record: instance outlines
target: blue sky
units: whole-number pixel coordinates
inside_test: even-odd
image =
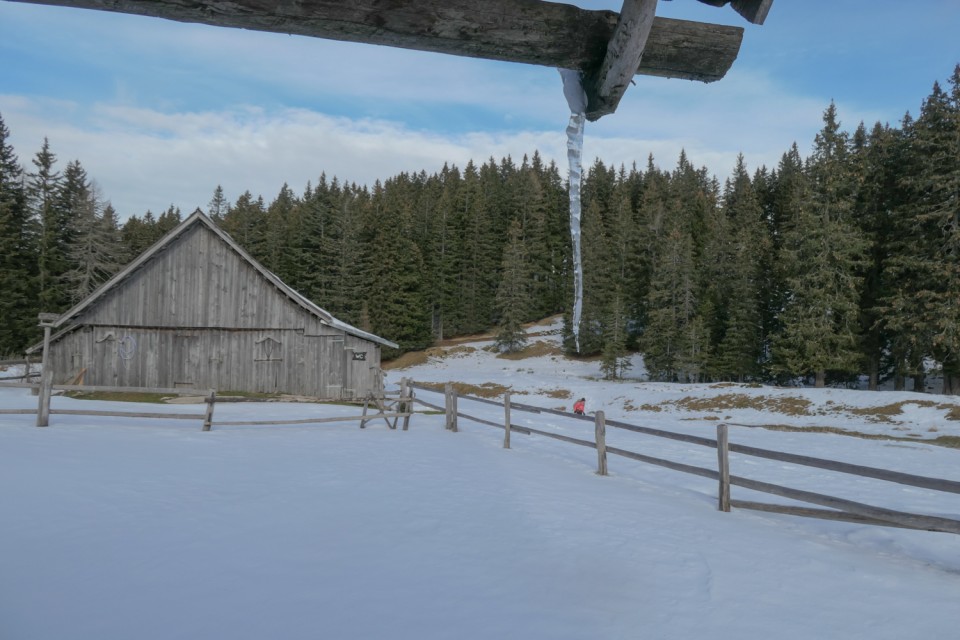
[[[47,136],[61,167],[78,158],[122,217],[179,206],[185,213],[206,205],[218,183],[232,202],[246,189],[271,201],[285,182],[297,193],[322,173],[365,185],[403,171],[437,171],[445,164],[534,152],[564,163],[567,109],[558,72],[552,69],[350,43],[186,24],[119,14],[0,1],[0,110],[22,164],[27,166]],[[660,1],[658,15],[744,26],[746,31],[739,58],[724,80],[710,84],[637,76],[616,113],[586,126],[585,160],[644,165],[650,152],[661,167],[673,167],[682,148],[694,163],[725,179],[741,151],[750,167],[773,166],[794,141],[807,154],[829,101],[835,100],[843,126],[851,131],[859,121],[898,123],[906,111],[916,113],[935,80],[945,82],[960,59],[960,0],[875,1],[777,0],[764,26],[749,25],[729,8],[718,9],[689,0]],[[621,2],[580,1],[584,8],[619,10]]]

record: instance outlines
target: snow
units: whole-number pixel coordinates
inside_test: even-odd
[[[460,418],[458,433],[444,431],[442,415],[416,414],[408,431],[388,429],[381,420],[360,431],[356,422],[287,426],[221,426],[202,433],[199,421],[52,415],[50,428],[34,428],[34,416],[0,414],[0,637],[5,640],[247,638],[670,639],[953,638],[960,620],[960,536],[833,522],[740,510],[717,512],[715,481],[610,456],[610,477],[596,476],[596,451],[550,439],[513,433],[511,450],[502,449],[503,431]],[[567,360],[555,354],[517,360],[498,358],[485,341],[449,348],[421,365],[387,373],[392,386],[402,378],[509,386],[515,402],[567,409],[580,394],[614,420],[712,437],[717,420],[676,400],[739,394],[756,398],[798,398],[810,402],[804,415],[735,407],[719,412],[726,423],[819,426],[905,438],[896,440],[730,426],[732,442],[960,481],[960,452],[928,442],[941,435],[960,435],[960,423],[947,417],[952,398],[919,394],[713,385],[685,386],[644,382],[641,361],[635,362],[636,379],[615,383],[599,380],[599,363]],[[901,510],[960,519],[960,496],[735,455],[731,457],[735,474]],[[217,404],[215,420],[285,419],[358,414],[355,407],[298,403]],[[609,445],[715,469],[715,450],[607,428]],[[590,440],[594,428],[590,421],[513,411],[513,421]],[[26,390],[0,387],[0,408],[33,408],[37,399]],[[138,405],[54,397],[52,407],[133,409]],[[502,408],[460,399],[460,411],[502,421]],[[866,409],[906,402],[892,422],[870,421]],[[531,341],[558,346],[559,325],[531,328]],[[197,405],[143,406],[151,411],[197,413]],[[734,498],[776,502],[776,498],[733,488]],[[417,391],[426,400],[442,405],[442,395]]]

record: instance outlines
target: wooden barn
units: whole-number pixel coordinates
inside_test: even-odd
[[[58,385],[81,379],[84,385],[153,388],[187,388],[296,394],[328,400],[363,398],[369,393],[382,394],[381,346],[396,347],[392,342],[350,326],[303,297],[262,266],[199,210],[92,294],[53,322],[48,364]]]

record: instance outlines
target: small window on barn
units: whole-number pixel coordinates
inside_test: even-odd
[[[261,362],[282,361],[282,342],[272,336],[264,336],[256,340],[255,345],[255,362]]]

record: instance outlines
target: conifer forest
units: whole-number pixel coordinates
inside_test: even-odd
[[[827,106],[816,138],[787,148],[776,166],[748,170],[749,160],[741,156],[723,183],[682,154],[668,170],[646,157],[629,166],[606,166],[600,159],[585,170],[582,188],[584,299],[579,354],[567,339],[570,355],[599,357],[605,377],[622,377],[633,353],[642,352],[651,379],[681,382],[730,381],[844,385],[866,378],[871,389],[889,381],[894,388],[924,390],[926,376],[943,376],[943,393],[960,394],[960,64],[944,87],[937,82],[914,116],[908,112],[896,126],[880,123],[845,130],[834,104]],[[502,351],[524,347],[521,324],[571,310],[573,292],[566,170],[532,151],[522,158],[480,159],[432,173],[402,173],[365,187],[323,174],[297,192],[285,185],[271,200],[246,192],[230,202],[220,187],[211,184],[211,201],[201,208],[267,269],[338,318],[400,344],[402,351],[422,349],[438,340],[493,330]],[[116,212],[77,159],[62,165],[50,140],[25,163],[18,158],[0,115],[0,357],[16,357],[41,339],[36,314],[68,310],[190,214],[172,208],[162,212]]]

